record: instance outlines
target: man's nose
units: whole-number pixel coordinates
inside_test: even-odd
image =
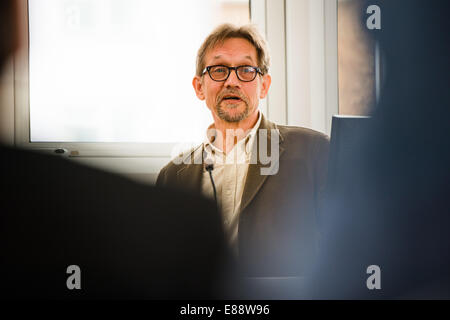
[[[236,70],[230,70],[230,74],[226,81],[225,81],[224,85],[227,87],[240,87],[241,83],[237,76]]]

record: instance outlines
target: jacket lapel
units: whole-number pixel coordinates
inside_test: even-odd
[[[248,170],[243,192],[241,204],[240,212],[243,212],[248,205],[249,205],[260,189],[266,180],[270,176],[261,174],[261,169],[271,165],[264,165],[260,162],[259,147],[259,140],[262,135],[260,135],[260,130],[263,129],[267,130],[267,146],[268,150],[271,150],[271,138],[272,130],[277,130],[279,137],[279,158],[274,160],[279,162],[284,149],[282,145],[284,139],[277,128],[275,124],[265,119],[264,115],[262,115],[261,123],[259,128],[257,134],[252,150],[252,157],[256,157],[257,160],[255,164],[252,164],[254,161],[250,164]],[[275,164],[279,166],[279,163]]]
[[[252,157],[256,157],[256,163],[252,162],[249,166],[243,192],[240,211],[243,212],[245,208],[249,205],[269,176],[261,174],[261,169],[271,166],[269,165],[271,164],[265,165],[260,162],[260,157],[258,151],[259,138],[261,129],[267,130],[267,146],[268,150],[271,150],[271,130],[277,130],[279,137],[279,158],[274,160],[278,162],[284,151],[282,144],[284,139],[275,124],[269,121],[262,115],[261,123],[252,149]],[[203,146],[194,150],[189,155],[193,161],[187,164],[183,163],[177,173],[177,181],[180,187],[197,192],[201,189],[201,183],[204,166],[201,159],[203,152]]]

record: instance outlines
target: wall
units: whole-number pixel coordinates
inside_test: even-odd
[[[0,141],[5,144],[12,145],[14,144],[14,91],[13,83],[14,85],[14,79],[13,66],[12,61],[8,61],[4,67],[3,73],[0,76]]]

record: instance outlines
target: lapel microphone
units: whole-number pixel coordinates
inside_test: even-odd
[[[205,170],[209,172],[209,174],[212,186],[213,187],[214,197],[216,204],[217,205],[218,205],[217,200],[216,189],[214,181],[212,176],[212,172],[214,169],[214,165],[212,164],[208,164],[205,166]]]

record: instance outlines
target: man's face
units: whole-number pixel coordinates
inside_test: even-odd
[[[196,76],[192,82],[198,98],[206,101],[206,105],[211,111],[216,122],[218,119],[228,122],[239,122],[245,119],[251,115],[257,113],[259,100],[266,96],[270,85],[270,75],[261,76],[258,74],[254,80],[250,82],[244,82],[239,80],[234,70],[232,70],[227,80],[220,82],[212,80],[207,72],[201,77]],[[207,52],[205,56],[205,66],[220,65],[235,67],[243,65],[258,66],[256,49],[250,42],[245,39],[239,38],[230,38]]]

